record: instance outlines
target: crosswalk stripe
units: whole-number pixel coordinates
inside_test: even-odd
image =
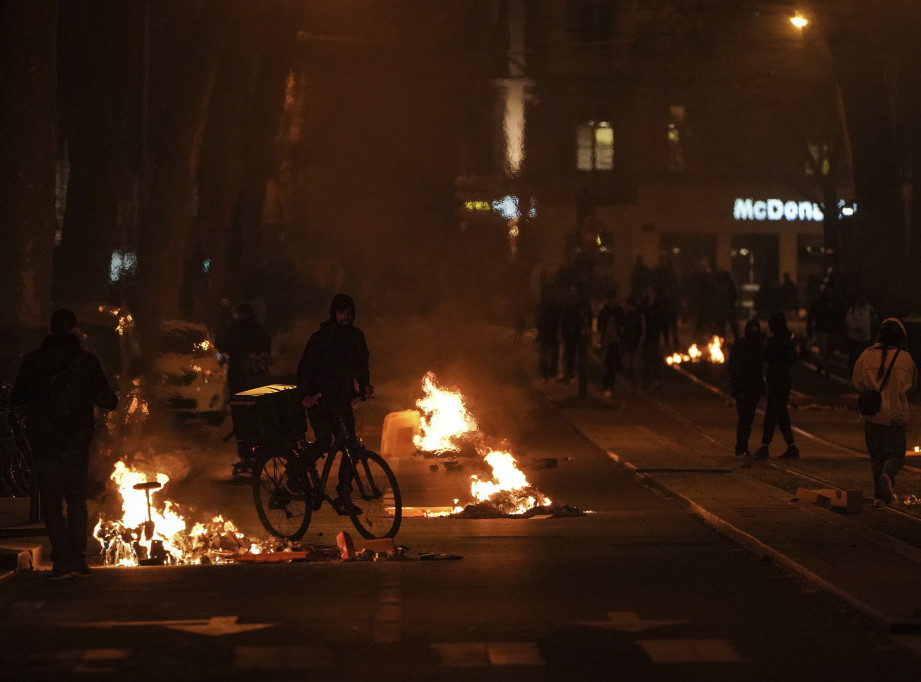
[[[637,644],[642,647],[653,662],[665,664],[674,663],[728,663],[745,662],[744,658],[738,654],[727,640],[715,639],[653,639],[651,640],[638,640]]]

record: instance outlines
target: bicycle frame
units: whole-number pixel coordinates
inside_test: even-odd
[[[317,470],[317,461],[304,466],[306,475],[311,478],[311,492],[309,501],[313,511],[319,510],[323,502],[333,503],[333,499],[326,491],[326,487],[335,462],[340,456],[348,458],[352,466],[353,476],[361,494],[365,495],[365,487],[363,479],[370,481],[375,494],[380,494],[376,486],[371,479],[371,474],[363,458],[355,454],[354,450],[361,449],[361,445],[356,435],[351,432],[344,418],[339,416],[340,429],[329,448],[321,456],[326,458],[321,470]],[[295,452],[299,460],[305,461],[307,456],[303,447],[297,447]],[[360,461],[363,465],[365,476],[359,475],[358,465]]]

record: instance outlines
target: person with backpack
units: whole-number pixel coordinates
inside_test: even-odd
[[[108,382],[97,357],[81,346],[75,313],[68,309],[59,309],[52,314],[49,333],[38,348],[24,357],[10,395],[11,401],[25,413],[27,436],[31,443],[43,518],[51,545],[52,572],[50,578],[57,581],[91,574],[85,558],[88,531],[86,497],[90,445],[94,434],[94,405],[109,411],[117,408],[118,398]]]
[[[904,325],[897,318],[889,317],[882,322],[875,344],[863,351],[857,359],[852,374],[853,385],[860,393],[878,391],[876,404],[872,407],[863,406],[861,410],[864,421],[865,441],[870,459],[874,493],[874,507],[883,508],[893,503],[895,476],[904,467],[907,442],[906,437],[906,425],[909,420],[908,392],[916,387],[918,382],[918,370],[909,353],[904,351],[907,337]]]

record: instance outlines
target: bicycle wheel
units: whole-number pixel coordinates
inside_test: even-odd
[[[296,460],[294,456],[288,453],[270,452],[260,456],[253,468],[253,495],[258,516],[265,529],[273,536],[291,540],[298,540],[305,534],[311,519],[311,509],[302,486],[292,479],[290,469]]]
[[[15,424],[12,435],[13,449],[11,453],[11,480],[22,496],[32,496],[34,485],[31,446],[20,424]]]
[[[380,455],[374,452],[365,450],[358,454],[358,461],[352,485],[351,501],[353,506],[362,513],[350,514],[351,521],[361,536],[367,539],[395,537],[400,527],[402,516],[402,498],[396,479],[390,467]]]

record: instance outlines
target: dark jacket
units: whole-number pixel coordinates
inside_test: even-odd
[[[792,385],[792,368],[796,360],[797,352],[795,341],[790,333],[769,337],[766,343],[764,355],[767,366],[766,376],[769,387],[788,388]]]
[[[117,408],[118,398],[108,383],[97,356],[82,348],[78,338],[70,333],[48,335],[42,342],[40,348],[25,355],[11,393],[11,401],[25,411],[27,433],[33,450],[38,457],[49,457],[62,450],[84,448],[91,442],[94,431],[94,405],[109,410]],[[73,397],[75,418],[69,428],[61,428],[49,413],[52,378],[68,366],[72,366],[79,377],[82,390]]]
[[[764,352],[762,338],[759,334],[756,338],[745,337],[733,345],[729,356],[728,371],[730,384],[733,396],[747,395],[752,396],[762,395],[765,391],[765,385],[763,376]]]
[[[267,379],[271,349],[271,338],[269,334],[257,320],[250,318],[241,318],[236,320],[219,340],[218,349],[228,355],[228,382],[231,393],[236,393],[263,385]]]
[[[355,326],[341,326],[329,319],[310,337],[298,365],[297,374],[297,384],[303,396],[322,394],[320,405],[336,410],[348,407],[356,394],[356,381],[359,389],[363,390],[370,385],[369,364],[369,351],[363,332]]]

